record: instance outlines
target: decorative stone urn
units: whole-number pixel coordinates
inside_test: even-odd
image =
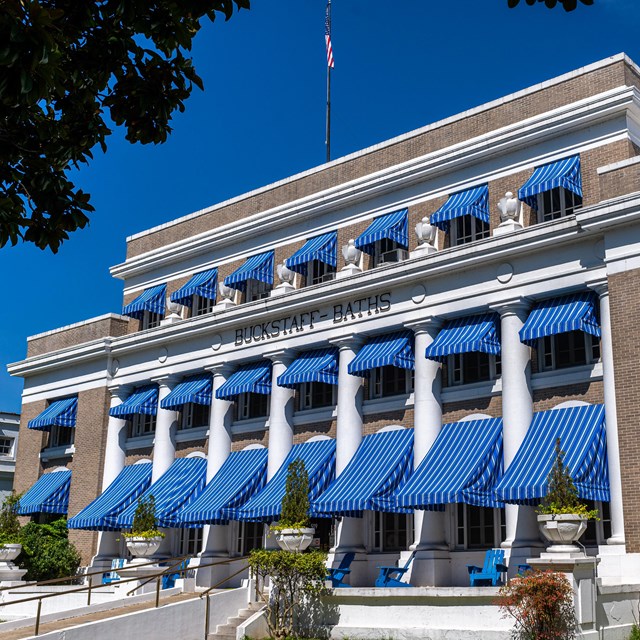
[[[141,562],[152,556],[159,548],[163,539],[161,536],[149,537],[126,537],[126,544],[129,551],[136,561],[137,560]]]
[[[575,514],[539,514],[537,518],[541,533],[553,544],[546,551],[550,553],[582,553],[580,549],[573,543],[579,539],[586,530],[588,521],[585,517]]]
[[[307,549],[313,540],[315,529],[313,526],[308,528],[282,529],[275,532],[276,541],[282,550],[293,552],[301,552]]]
[[[428,255],[437,251],[435,244],[437,233],[437,227],[430,224],[429,216],[425,216],[415,227],[415,232],[419,243],[416,249],[411,252],[411,258],[426,255]]]
[[[234,297],[235,299],[235,289],[232,288],[224,284],[224,282],[219,282],[219,291],[221,295],[221,299],[215,306],[215,310],[223,310],[235,306]]]
[[[174,322],[182,320],[180,313],[182,305],[172,301],[167,296],[166,306],[167,312],[168,310],[168,315],[161,321],[161,325],[165,325],[174,323]]]
[[[27,571],[26,569],[19,569],[13,562],[19,555],[22,549],[22,545],[18,543],[10,543],[6,544],[0,545],[0,582],[14,582],[21,581],[22,578]]]
[[[296,290],[293,283],[295,278],[295,272],[286,266],[286,261],[284,261],[276,266],[276,270],[281,283],[270,292],[271,297],[284,294]]]
[[[508,191],[503,198],[500,199],[497,205],[500,212],[500,217],[501,223],[493,232],[494,236],[502,235],[514,232],[522,229],[523,225],[521,221],[521,202],[516,198],[512,192]]]
[[[338,278],[350,276],[362,272],[361,268],[358,266],[362,252],[355,246],[355,239],[350,239],[347,245],[342,246],[342,254],[345,261],[345,265],[336,276]]]

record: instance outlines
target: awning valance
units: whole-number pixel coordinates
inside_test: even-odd
[[[533,208],[537,210],[537,195],[557,187],[562,187],[582,197],[582,188],[580,156],[577,155],[549,163],[536,168],[531,176],[518,192],[518,198]]]
[[[274,251],[272,250],[248,258],[242,266],[224,279],[224,284],[230,287],[241,291],[245,289],[248,280],[254,280],[264,282],[268,284],[273,284],[274,278]]]
[[[43,474],[29,490],[20,497],[16,513],[20,515],[27,515],[39,513],[67,514],[68,508],[71,474],[71,470],[60,470]]]
[[[367,253],[373,255],[375,242],[386,238],[394,241],[400,246],[406,249],[409,245],[408,236],[408,209],[404,209],[375,218],[369,226],[355,241],[355,247]]]
[[[247,364],[241,367],[231,375],[216,391],[216,398],[231,400],[240,394],[250,392],[254,393],[267,394],[271,394],[271,363],[268,361],[259,361],[261,362]]]
[[[499,506],[492,491],[502,476],[502,418],[486,419],[463,421],[444,425],[431,448],[409,480],[397,493],[395,497],[399,506],[420,509],[430,509],[452,503],[462,503],[485,507]]]
[[[535,346],[538,338],[579,330],[600,338],[601,332],[597,311],[597,303],[596,294],[589,292],[581,292],[539,302],[535,305],[520,332],[521,342]]]
[[[255,448],[232,452],[198,497],[176,514],[177,527],[197,528],[207,524],[223,524],[231,520],[237,519],[237,510],[263,488],[266,482],[268,452],[266,448]]]
[[[496,313],[487,313],[454,319],[449,321],[438,334],[436,338],[426,349],[426,357],[433,360],[442,361],[449,355],[472,352],[482,352],[495,355],[500,354],[500,333],[499,329],[500,319]]]
[[[371,370],[375,368],[390,365],[400,368],[413,369],[415,365],[413,332],[409,331],[401,331],[374,337],[362,347],[354,359],[349,363],[348,372],[353,375],[361,376],[365,375]]]
[[[148,385],[140,388],[136,390],[122,403],[110,409],[109,415],[116,417],[126,418],[133,415],[139,414],[156,415],[157,411],[158,397],[158,387],[154,385]]]
[[[199,457],[177,458],[165,473],[146,489],[138,498],[142,500],[154,496],[157,527],[176,527],[176,513],[196,498],[205,486],[207,459]],[[127,529],[131,528],[137,506],[137,500],[123,510],[115,520],[115,524],[118,528]]]
[[[485,184],[466,190],[455,193],[449,196],[448,200],[434,213],[430,217],[430,223],[447,232],[451,220],[463,216],[470,215],[488,224],[490,219],[488,186]]]
[[[100,496],[68,521],[68,528],[89,530],[108,531],[118,530],[117,517],[147,489],[151,482],[152,464],[148,462],[142,462],[124,467],[119,474]]]
[[[308,240],[303,247],[294,253],[291,257],[286,260],[286,266],[290,269],[302,274],[306,275],[308,263],[314,260],[327,264],[333,267],[337,267],[337,232],[333,231]]]
[[[156,313],[164,316],[165,312],[166,284],[162,284],[147,289],[130,303],[123,307],[122,313],[133,318],[141,318],[145,311]]]
[[[187,283],[176,291],[172,293],[170,297],[171,301],[187,306],[191,304],[194,295],[215,301],[217,292],[217,277],[218,271],[216,267],[212,269],[195,274]]]
[[[270,522],[278,519],[281,512],[281,503],[284,495],[289,464],[297,459],[303,460],[309,479],[309,497],[311,502],[317,498],[326,488],[335,476],[335,439],[324,439],[294,445],[282,465],[264,488],[236,512],[236,519],[243,521],[263,521]]]
[[[349,463],[328,489],[313,502],[312,509],[316,512],[328,515],[359,515],[365,510],[405,513],[411,511],[397,506],[393,494],[408,478],[413,466],[413,429],[394,429],[365,436]]]
[[[35,418],[28,422],[28,428],[38,430],[49,430],[52,426],[71,427],[76,427],[76,421],[78,400],[77,396],[53,401],[46,409]]]
[[[496,497],[504,502],[520,504],[535,504],[547,494],[547,479],[555,458],[555,441],[560,438],[562,450],[566,453],[564,460],[570,471],[580,498],[588,500],[610,501],[607,459],[604,405],[585,405],[536,413],[520,448],[496,489]]]
[[[319,382],[336,385],[338,384],[338,349],[334,347],[325,348],[300,354],[291,364],[283,374],[278,377],[277,384],[282,387],[295,388],[300,384],[308,382]]]
[[[210,374],[206,373],[188,377],[178,384],[174,388],[160,403],[161,408],[166,409],[179,409],[184,405],[188,403],[207,405],[211,405],[212,395],[212,378]]]

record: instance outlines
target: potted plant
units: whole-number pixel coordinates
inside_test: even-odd
[[[541,533],[554,544],[547,551],[563,553],[579,551],[573,543],[579,539],[586,529],[588,519],[597,519],[598,514],[597,510],[589,510],[586,504],[580,502],[569,468],[564,463],[564,453],[561,448],[561,443],[558,437],[555,447],[555,461],[547,479],[548,489],[547,494],[537,510],[537,517]]]
[[[0,508],[0,562],[5,569],[8,566],[13,567],[12,561],[16,559],[22,550],[21,539],[21,526],[16,511],[18,507],[20,496],[13,493],[6,497]]]
[[[153,555],[158,549],[164,537],[163,533],[157,529],[155,514],[155,500],[152,494],[147,499],[138,499],[138,502],[133,521],[131,531],[124,534],[128,550],[136,558],[147,558]]]
[[[299,552],[303,551],[311,544],[316,529],[310,525],[309,514],[309,482],[304,463],[301,459],[297,459],[289,464],[286,482],[285,494],[282,501],[281,517],[277,525],[271,525],[271,530],[275,532],[277,541],[282,550]]]

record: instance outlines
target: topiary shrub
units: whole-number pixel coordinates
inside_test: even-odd
[[[155,499],[153,495],[149,495],[146,499],[138,499],[137,506],[134,515],[131,531],[125,534],[125,537],[145,538],[164,537],[164,534],[158,530],[156,521],[155,510]]]
[[[5,499],[0,508],[0,545],[9,544],[15,544],[20,543],[20,537],[21,527],[18,516],[16,512],[20,497],[14,493],[10,493]]]
[[[282,500],[281,507],[281,515],[278,525],[271,529],[280,530],[284,528],[300,529],[308,527],[310,522],[308,513],[310,505],[309,500],[309,482],[308,475],[303,460],[297,459],[289,464],[286,482],[285,493]]]

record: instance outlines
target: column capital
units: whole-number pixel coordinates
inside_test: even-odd
[[[530,298],[523,296],[518,296],[490,304],[489,307],[492,310],[497,312],[501,317],[507,315],[517,315],[521,313],[526,312],[531,308],[532,302]]]
[[[601,298],[605,297],[609,295],[609,290],[608,279],[606,276],[586,283],[588,288],[592,290]]]
[[[166,374],[161,376],[153,377],[150,380],[151,382],[156,383],[160,386],[164,386],[171,389],[181,380],[181,376],[174,374]]]
[[[415,334],[428,333],[434,330],[439,329],[443,326],[444,322],[439,316],[426,316],[417,320],[405,323],[405,327],[413,330]]]
[[[294,359],[296,355],[296,351],[292,349],[286,348],[272,351],[265,353],[263,353],[263,357],[271,360],[274,364],[281,363],[287,365]]]
[[[222,363],[218,363],[210,365],[204,367],[204,370],[211,373],[214,377],[218,376],[222,376],[227,377],[233,372],[234,368],[232,364],[233,363],[226,362]]]
[[[112,384],[107,387],[112,399],[117,398],[124,401],[125,398],[130,395],[133,390],[133,385],[129,384],[123,384],[120,383],[116,384]]]
[[[344,334],[334,338],[329,338],[329,343],[337,347],[341,350],[361,347],[367,338],[363,334],[353,333]]]

